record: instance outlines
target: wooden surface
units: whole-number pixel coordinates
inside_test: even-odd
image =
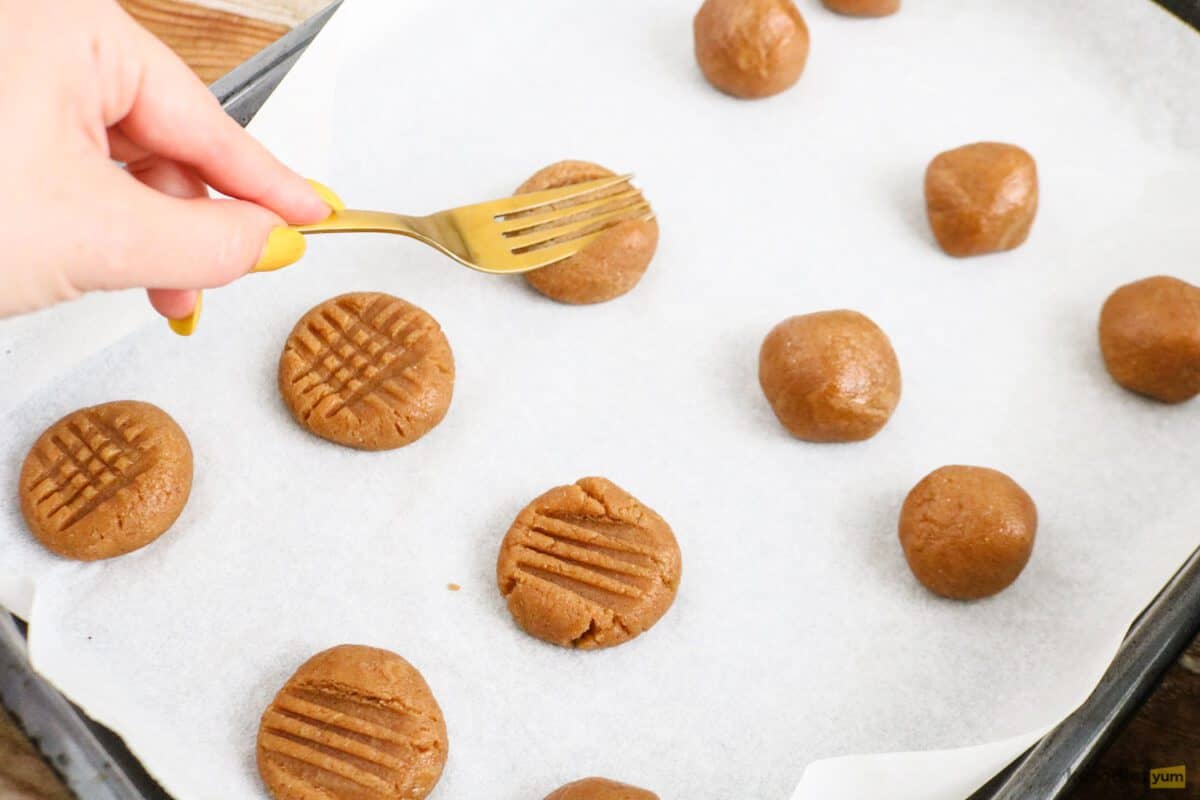
[[[0,707],[0,797],[4,800],[67,800],[72,796],[59,782],[51,770],[41,759],[31,744],[19,731],[5,712]]]
[[[1154,693],[1098,759],[1083,775],[1068,800],[1135,800],[1139,798],[1191,799],[1200,797],[1200,635],[1185,654],[1170,670]],[[1150,789],[1148,774],[1150,769],[1184,764],[1186,768],[1187,789],[1183,790]]]
[[[176,0],[119,0],[122,6],[185,59],[206,83],[210,83],[278,38],[289,29],[285,26],[223,11],[219,11]]]
[[[1200,637],[1196,638],[1187,654],[1176,664],[1153,696],[1083,777],[1070,795],[1070,800],[1135,800],[1139,798],[1200,798]],[[203,8],[175,0],[120,0],[123,6],[186,59],[206,82],[211,82],[283,34],[287,27],[237,14]],[[0,800],[61,800],[69,796],[0,709]],[[1180,764],[1187,765],[1187,791],[1150,790],[1147,770]],[[288,0],[260,0],[274,9],[286,4]],[[259,0],[240,0],[241,5],[251,6]]]

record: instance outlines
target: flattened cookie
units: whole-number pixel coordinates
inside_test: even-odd
[[[660,516],[607,479],[592,476],[567,486],[553,488],[536,499],[520,512],[501,544],[497,567],[498,586],[516,623],[533,636],[561,646],[591,649],[613,646],[632,639],[655,624],[672,604],[681,576],[681,555],[672,530]]]
[[[87,561],[109,558],[134,551],[154,541],[174,523],[189,498],[193,471],[192,451],[186,435],[171,417],[152,404],[134,401],[117,401],[77,410],[54,423],[38,438],[24,461],[19,482],[20,507],[29,529],[46,548],[64,557]]]
[[[610,300],[629,292],[642,278],[655,252],[658,239],[658,228],[656,220],[628,219],[617,223],[573,256],[550,266],[524,273],[526,281],[541,294],[560,302],[572,304],[590,304]],[[517,189],[516,194],[548,190],[613,176],[613,172],[601,166],[587,162],[567,160],[555,163],[538,171]],[[601,197],[628,189],[626,184],[595,196]]]
[[[312,433],[339,444],[365,450],[381,450],[402,447],[420,438],[443,419],[451,401],[454,378],[454,363],[451,349],[438,323],[427,312],[399,298],[380,293],[352,293],[335,297],[311,309],[300,319],[289,336],[280,359],[278,379],[282,397],[297,421]]]
[[[552,792],[544,800],[659,800],[658,794],[630,785],[598,777],[591,777],[569,783]]]
[[[447,732],[441,711],[422,675],[402,657],[386,650],[359,645],[341,645],[321,652],[306,661],[280,690],[261,718],[256,749],[258,770],[270,794],[278,800],[419,800],[426,797],[438,782],[448,754]]]

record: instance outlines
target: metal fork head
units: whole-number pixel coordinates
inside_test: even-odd
[[[630,184],[632,174],[606,178],[454,209],[433,216],[449,220],[469,255],[463,263],[484,272],[508,274],[526,272],[561,261],[578,252],[615,225],[628,220],[649,220],[654,217],[651,207],[638,190]]]

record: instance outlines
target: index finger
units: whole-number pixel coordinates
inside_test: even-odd
[[[211,92],[169,48],[127,16],[131,39],[139,58],[141,73],[139,87],[122,117],[105,123],[116,126],[133,144],[165,158],[192,166],[205,182],[227,196],[249,201],[270,209],[290,223],[315,222],[330,214],[330,208],[304,179],[283,164],[224,112]]]

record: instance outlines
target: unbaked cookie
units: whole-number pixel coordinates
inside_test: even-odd
[[[1122,286],[1112,293],[1102,308],[1099,326],[1100,345],[1107,369],[1115,381],[1127,389],[1167,403],[1180,403],[1200,394],[1200,288],[1173,277],[1156,276]]]
[[[408,661],[389,651],[360,645],[339,645],[313,656],[288,680],[262,715],[257,740],[257,767],[268,790],[276,800],[422,800],[437,784],[448,755],[447,733],[441,710],[422,676]]]
[[[928,220],[935,237],[944,251],[953,256],[963,257],[1013,249],[1026,241],[1037,210],[1039,194],[1036,165],[1032,156],[1022,148],[1009,144],[984,142],[967,145],[939,154],[928,165],[925,177],[925,196]]]
[[[705,0],[694,19],[693,26],[695,57],[707,81],[722,92],[741,98],[760,98],[779,93],[796,83],[804,69],[809,51],[809,33],[804,20],[792,0]]]
[[[189,498],[193,472],[192,450],[185,434],[170,416],[152,404],[134,401],[117,401],[78,410],[55,422],[38,438],[24,461],[19,481],[20,507],[29,529],[45,547],[61,556],[86,561],[109,558],[136,550],[154,541],[174,523]]]
[[[773,327],[760,348],[759,375],[761,388],[780,422],[797,438],[815,442],[848,442],[871,438],[886,424],[900,400],[901,379],[898,361],[886,334],[866,316],[851,310],[833,310],[792,317]]]
[[[521,511],[502,542],[497,565],[498,586],[516,623],[531,635],[557,645],[585,649],[609,647],[630,640],[653,626],[672,605],[681,576],[681,555],[671,528],[659,515],[607,479],[592,477],[549,490]]]
[[[909,566],[915,577],[931,591],[953,599],[977,599],[998,593],[1016,580],[1030,558],[1037,530],[1037,509],[1031,497],[1011,478],[996,470],[980,467],[954,465],[939,468],[924,478],[910,492],[903,503],[898,528],[900,541]]]
[[[278,379],[281,395],[296,420],[313,434],[342,445],[367,450],[401,448],[423,436],[443,419],[451,402],[455,372],[452,351],[438,323],[425,310],[388,294],[363,292],[341,295],[312,308],[297,322],[284,347],[279,364]]]
[[[630,218],[617,223],[573,256],[552,265],[528,272],[524,276],[529,285],[551,299],[570,304],[590,304],[610,300],[629,292],[642,278],[655,252],[658,239],[657,221]],[[517,188],[515,195],[543,191],[614,176],[613,172],[601,166],[583,161],[565,160],[541,169]],[[594,199],[625,190],[628,186],[617,186],[612,190],[595,194]],[[565,204],[559,203],[549,206],[555,209]]]
[[[831,10],[844,15],[866,17],[877,17],[890,15],[896,13],[900,8],[901,0],[823,0],[825,6]]]
[[[552,792],[543,800],[659,800],[658,795],[640,788],[599,777],[591,777],[569,783]]]

